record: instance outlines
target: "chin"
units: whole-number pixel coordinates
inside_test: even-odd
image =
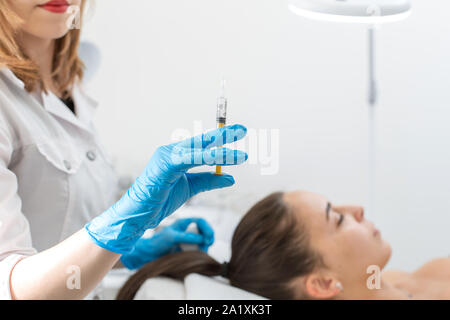
[[[35,34],[35,36],[42,39],[53,40],[59,39],[65,36],[69,31],[68,27],[64,24],[60,24],[62,25],[53,25],[45,30],[43,30],[37,34]]]
[[[69,32],[68,21],[67,19],[58,19],[58,21],[55,21],[46,25],[45,29],[42,30],[46,37],[46,38],[51,39],[56,39],[60,38],[64,36]]]
[[[38,38],[51,40],[58,39],[64,36],[68,33],[69,29],[68,24],[68,16],[66,15],[55,16],[46,12],[32,19],[25,29],[29,33],[33,35]]]
[[[55,32],[53,33],[51,38],[55,40],[59,39],[65,36],[69,31],[69,30],[65,25],[63,29],[62,27],[61,30],[59,32],[55,33]]]

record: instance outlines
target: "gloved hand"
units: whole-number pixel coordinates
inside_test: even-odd
[[[181,251],[180,244],[195,244],[199,245],[200,250],[207,252],[208,248],[214,241],[214,232],[212,228],[205,219],[197,218],[187,218],[185,219],[180,219],[171,225],[154,234],[151,238],[143,238],[139,239],[131,252],[121,256],[121,261],[123,265],[129,269],[137,269],[144,265],[165,255]],[[191,223],[196,223],[199,233],[186,232],[186,230]]]
[[[234,178],[229,175],[216,175],[210,172],[198,173],[186,173],[191,168],[204,165],[222,165],[226,166],[240,164],[246,161],[248,157],[245,152],[226,148],[212,149],[227,143],[235,142],[243,138],[246,134],[247,129],[241,125],[234,125],[211,131],[207,133],[176,143],[158,148],[147,165],[144,171],[120,200],[102,214],[95,218],[85,226],[86,231],[94,242],[101,247],[114,252],[122,254],[130,252],[147,229],[156,227],[166,217],[175,211],[191,197],[201,192],[230,186],[234,184]]]

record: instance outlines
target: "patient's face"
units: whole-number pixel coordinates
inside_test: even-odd
[[[365,284],[366,279],[371,275],[367,273],[367,268],[373,264],[383,269],[390,257],[391,251],[390,245],[382,239],[380,232],[375,228],[374,224],[365,218],[363,208],[359,206],[341,206],[330,204],[328,200],[322,196],[307,192],[298,191],[285,194],[285,199],[294,209],[310,234],[312,247],[318,251],[322,256],[325,264],[345,286],[350,282],[361,281]]]

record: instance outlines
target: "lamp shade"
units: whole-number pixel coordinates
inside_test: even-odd
[[[308,18],[316,20],[321,20],[337,22],[347,22],[374,24],[393,22],[401,20],[407,17],[411,11],[411,0],[289,0],[289,9],[296,14]]]

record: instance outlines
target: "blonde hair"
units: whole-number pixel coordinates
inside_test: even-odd
[[[47,89],[39,74],[39,66],[28,57],[17,42],[16,37],[20,26],[23,22],[11,8],[7,0],[0,0],[0,67],[8,67],[25,85],[25,89],[30,92],[39,86],[47,94]],[[55,46],[52,67],[52,78],[59,92],[63,93],[65,99],[69,96],[73,85],[77,78],[81,80],[83,76],[84,65],[78,55],[78,50],[81,29],[71,29],[66,35],[59,39],[55,40]],[[80,10],[81,14],[80,19],[80,25],[86,0],[82,0]]]

